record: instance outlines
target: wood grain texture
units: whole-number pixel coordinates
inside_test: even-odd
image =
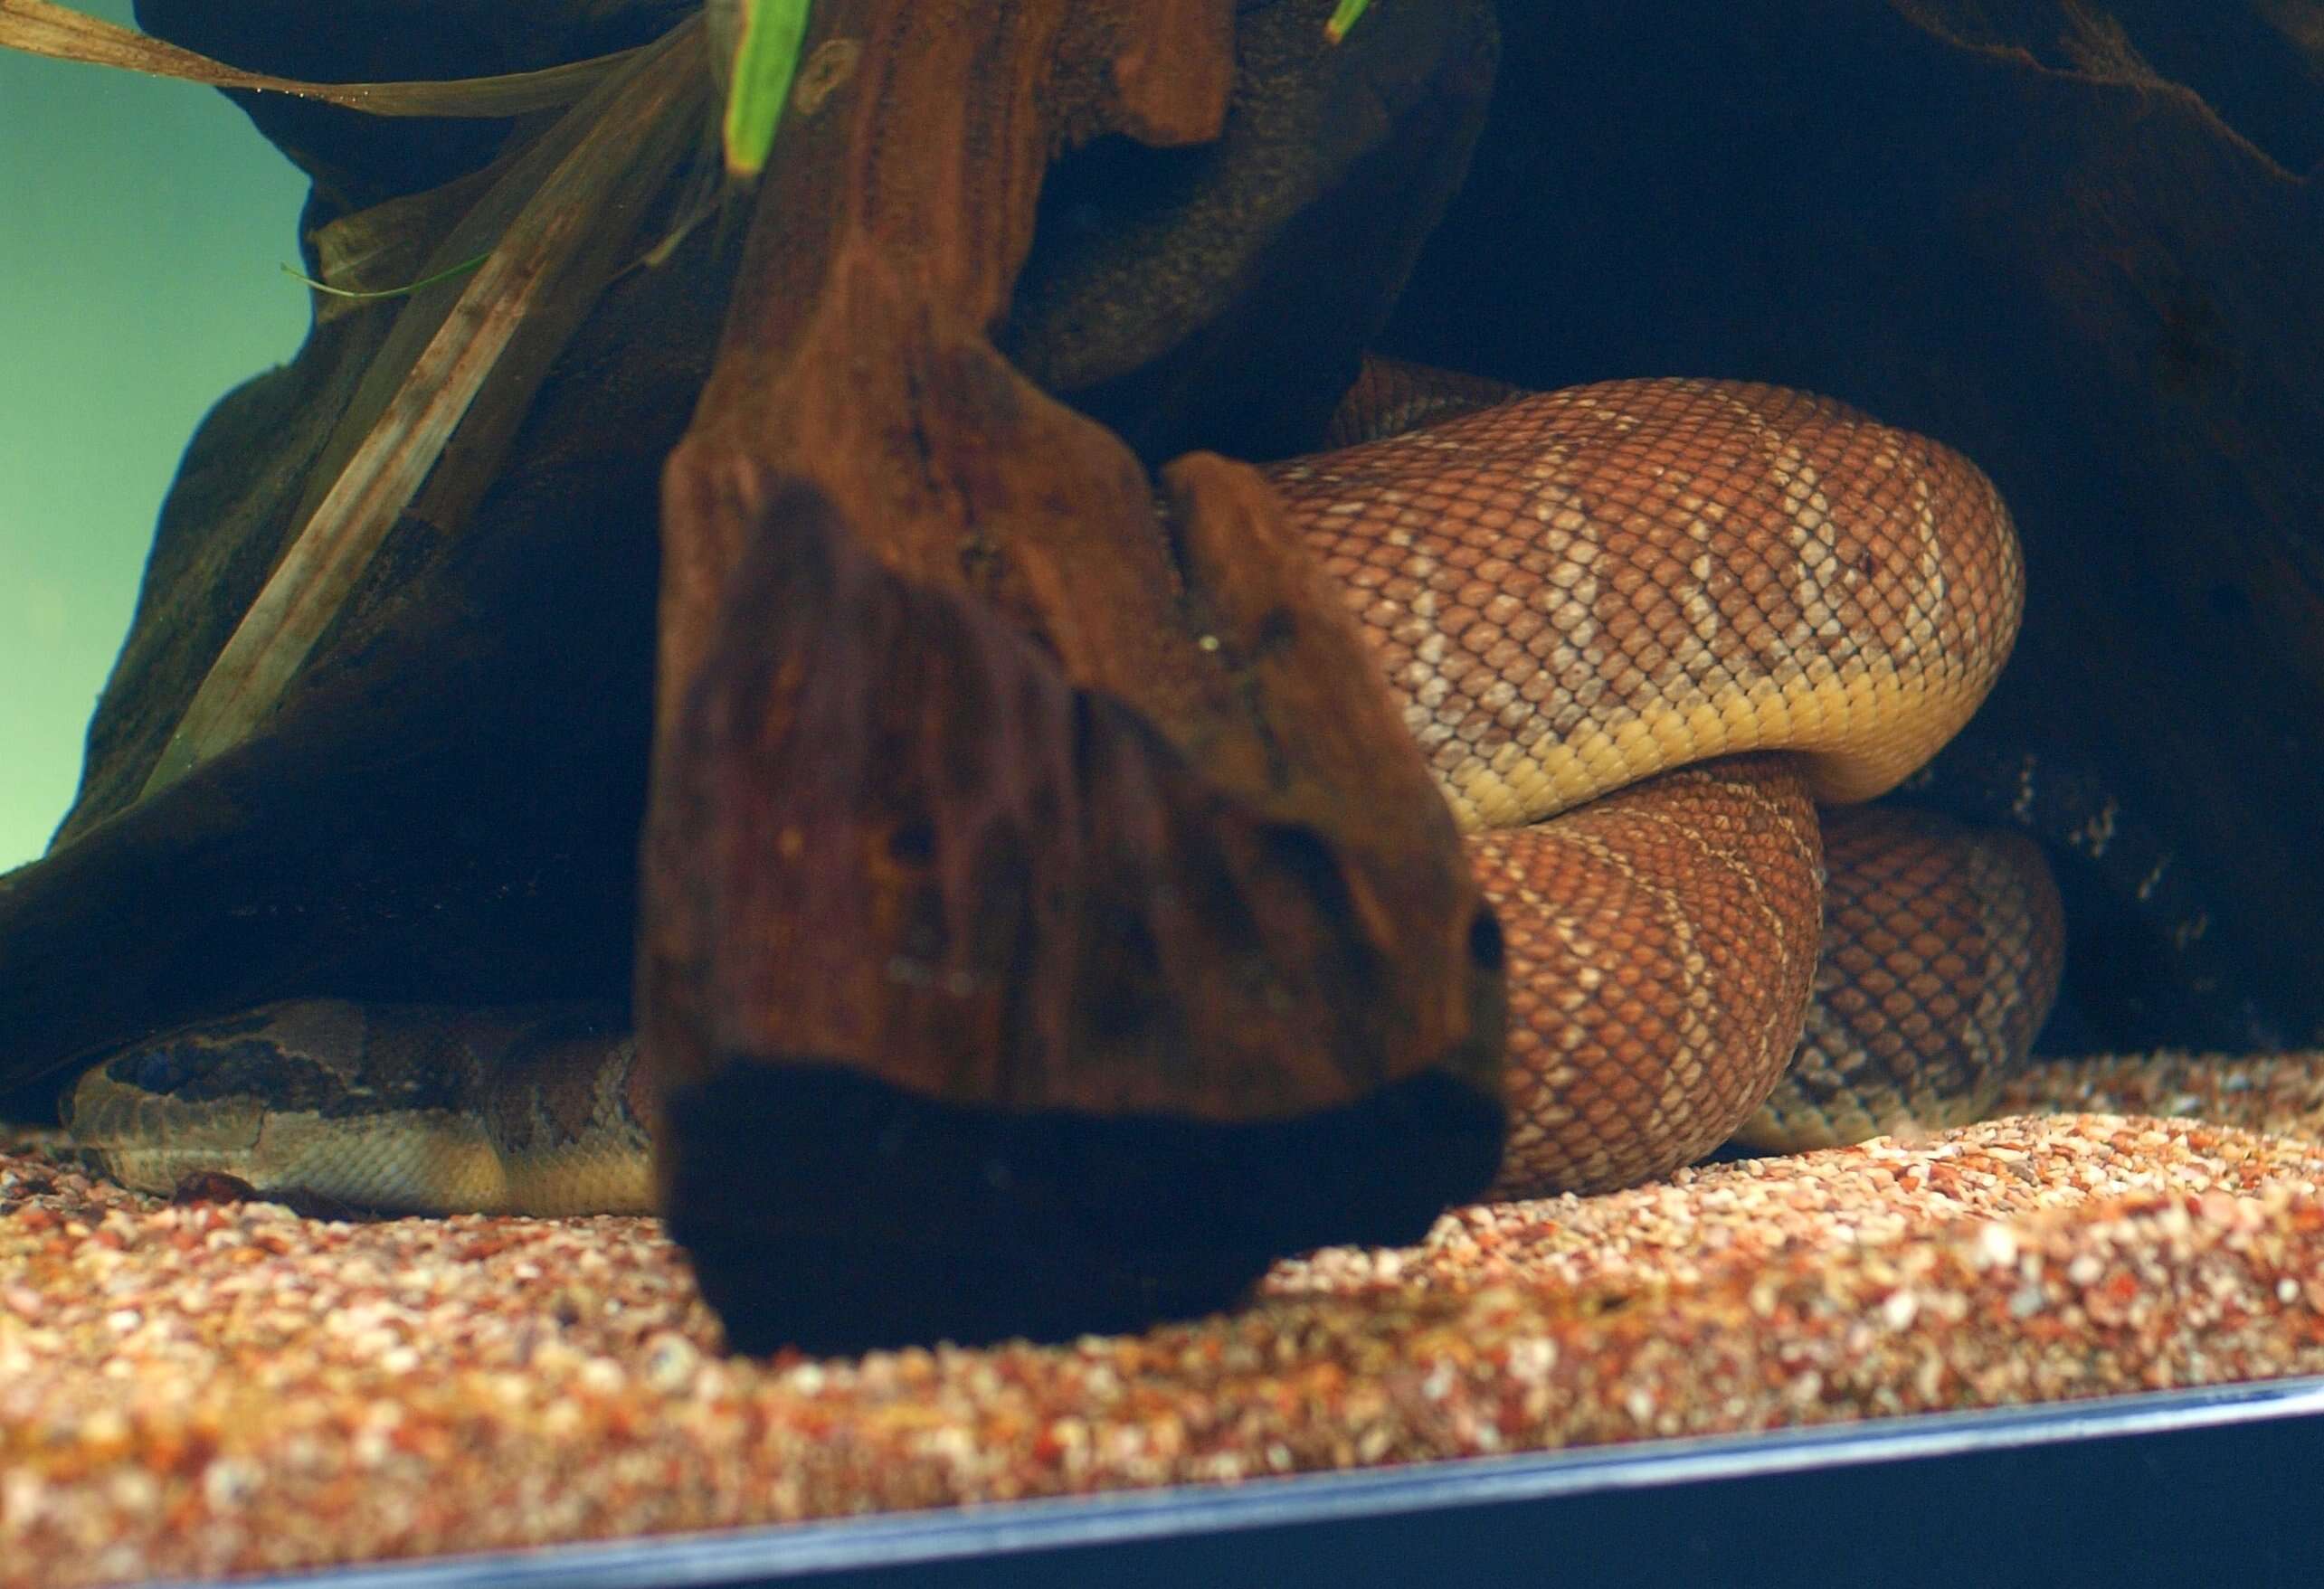
[[[1228,6],[1020,0],[945,14],[900,0],[819,5],[808,52],[844,38],[860,48],[853,75],[784,126],[761,191],[716,369],[665,475],[656,745],[643,851],[637,1007],[641,1057],[666,1106],[656,1177],[669,1215],[737,1341],[887,1339],[1079,1329],[1223,1303],[1277,1253],[1323,1241],[1410,1240],[1446,1203],[1480,1191],[1500,1151],[1503,992],[1500,934],[1461,856],[1452,819],[1365,660],[1361,642],[1254,470],[1199,456],[1165,472],[1163,508],[1137,455],[1016,372],[989,341],[1029,246],[1046,166],[1061,146],[1107,132],[1179,142],[1216,132],[1231,74]],[[795,1139],[800,1112],[826,1121],[808,1152],[767,1168],[767,1131]],[[1300,1195],[1285,1197],[1281,1151],[1300,1162]],[[832,1175],[869,1190],[832,1202]]]
[[[716,371],[666,478],[660,709],[641,977],[645,1050],[678,1086],[735,1055],[814,1052],[929,1093],[1027,1106],[1093,1106],[1123,1097],[1227,1118],[1349,1102],[1383,1081],[1445,1064],[1488,1095],[1497,1090],[1497,979],[1471,950],[1480,908],[1441,802],[1364,664],[1361,643],[1251,470],[1219,459],[1191,458],[1169,472],[1167,516],[1127,449],[1017,375],[985,340],[1028,244],[1041,169],[1073,115],[1056,98],[1071,85],[1118,84],[1120,63],[1167,42],[1183,69],[1140,80],[1135,117],[1106,93],[1096,112],[1131,131],[1162,121],[1177,136],[1222,110],[1217,32],[1120,14],[1110,28],[1067,24],[1067,6],[992,6],[972,25],[923,26],[915,8],[867,4],[819,10],[815,38],[858,38],[864,55],[850,83],[788,127],[764,193]],[[971,1082],[925,1045],[922,1017],[802,1015],[842,958],[862,998],[911,1003],[885,968],[916,957],[881,872],[831,860],[927,847],[942,913],[962,932],[1014,883],[953,851],[1020,773],[1046,799],[1016,814],[1029,826],[1161,798],[1171,815],[1097,817],[1177,913],[1166,954],[1209,937],[1234,971],[1159,960],[1147,995],[1207,1030],[1212,1007],[1285,1011],[1265,1029],[1324,1036],[1276,1052],[1275,1078],[1221,1026],[1158,1078],[1132,1084],[1102,1063],[1083,1075],[1061,1059],[1052,1018],[1019,1021]],[[744,782],[796,778],[814,756],[817,778],[864,771],[795,859],[718,829]],[[1010,950],[1023,988],[1151,959],[1130,913],[1040,932]],[[983,733],[1000,735],[979,776],[928,783],[913,812],[876,806],[875,778]],[[873,647],[809,620],[814,566],[897,623]],[[774,667],[797,696],[762,695],[768,720],[720,740],[704,726],[736,710],[737,679]],[[1118,856],[1101,847],[1042,884],[1105,899]],[[808,919],[859,924],[792,961],[775,900]],[[750,973],[705,979],[699,969],[729,940],[769,957]],[[791,700],[826,703],[814,734],[786,750]],[[1339,959],[1371,969],[1315,980],[1305,968]],[[976,690],[971,657],[1006,686]],[[910,688],[890,701],[861,674]],[[707,906],[706,866],[728,906]]]

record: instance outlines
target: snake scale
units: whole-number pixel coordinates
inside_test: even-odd
[[[1509,942],[1511,1140],[1497,1193],[1600,1189],[1662,1174],[1731,1138],[1782,1149],[1957,1122],[1981,1109],[2029,1043],[2055,987],[2062,939],[2054,890],[2027,840],[1883,809],[1816,809],[1877,796],[1920,766],[1976,710],[2009,652],[2021,609],[2021,563],[2007,514],[1990,482],[1960,455],[1827,400],[1763,385],[1695,380],[1625,380],[1542,394],[1372,361],[1334,421],[1334,449],[1267,468],[1316,562],[1346,597],[1459,824]],[[640,1211],[650,1204],[649,1114],[632,1042],[610,1007],[460,1012],[306,999],[159,1036],[92,1067],[68,1103],[71,1130],[122,1181],[164,1192],[198,1170],[392,1211]]]

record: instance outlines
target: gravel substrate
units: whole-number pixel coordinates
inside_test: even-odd
[[[654,1222],[632,1218],[319,1222],[261,1204],[169,1206],[91,1180],[37,1141],[0,1152],[0,1585],[71,1585],[226,1573],[1696,1433],[2324,1371],[2324,1057],[2249,1067],[2177,1060],[2049,1070],[2014,1106],[2205,1111],[2211,1121],[2093,1113],[2003,1120],[1933,1138],[1703,1168],[1626,1193],[1466,1208],[1409,1251],[1331,1250],[1278,1267],[1251,1306],[1230,1316],[1063,1347],[882,1353],[854,1360],[723,1360],[716,1327]]]

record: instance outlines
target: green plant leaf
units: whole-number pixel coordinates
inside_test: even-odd
[[[1333,16],[1326,24],[1325,33],[1327,43],[1333,45],[1340,43],[1355,23],[1368,8],[1369,0],[1341,0]]]
[[[337,287],[308,275],[286,263],[280,266],[282,271],[315,290],[346,299],[377,300],[406,297],[425,288],[460,276],[480,267],[490,255],[488,251],[418,280],[395,288],[375,289],[355,289]]]
[[[315,277],[345,289],[375,290],[432,275],[462,260],[488,252],[500,233],[481,234],[462,225],[523,156],[524,147],[505,152],[491,164],[433,188],[396,195],[365,209],[338,216],[311,232],[308,238]],[[367,301],[325,295],[313,305],[318,325],[364,311]],[[462,249],[447,246],[456,231],[471,241]],[[516,213],[512,206],[499,218],[503,229]]]
[[[811,0],[738,0],[739,18],[729,74],[724,128],[725,161],[730,177],[754,178],[764,167],[788,99],[807,26]]]

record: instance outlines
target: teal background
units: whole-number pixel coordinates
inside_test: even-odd
[[[87,718],[125,634],[158,505],[194,424],[224,391],[293,354],[308,322],[308,292],[278,268],[297,260],[296,227],[306,180],[214,90],[0,50],[0,872],[39,855],[66,809],[78,777]],[[80,9],[128,25],[132,0],[83,0]]]

